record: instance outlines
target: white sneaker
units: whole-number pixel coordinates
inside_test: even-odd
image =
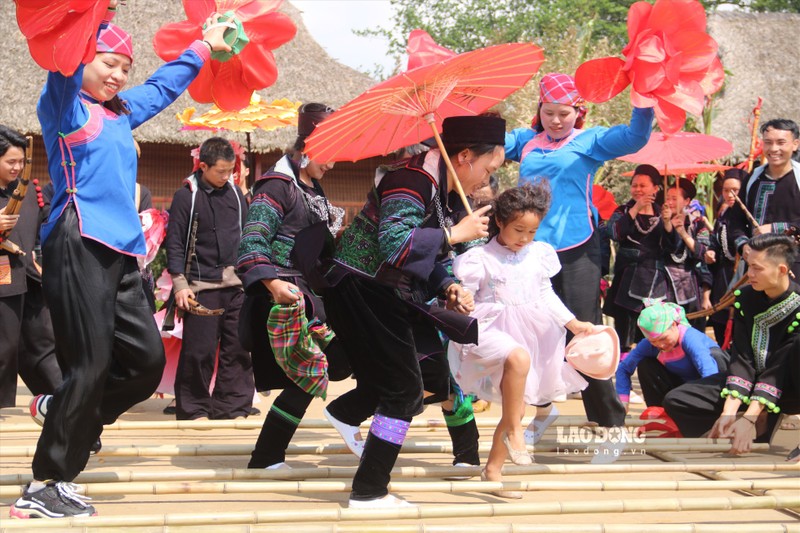
[[[551,409],[547,417],[543,420],[535,418],[529,424],[524,432],[524,438],[527,445],[532,446],[536,444],[540,441],[548,427],[557,419],[560,413],[559,412],[555,405],[551,405]]]
[[[266,467],[263,468],[266,470],[290,470],[292,469],[289,465],[284,462],[280,462],[272,465],[270,465]]]
[[[49,409],[50,403],[53,397],[52,395],[44,394],[40,394],[35,396],[34,396],[29,405],[29,412],[34,422],[43,427],[45,418]]]
[[[323,414],[341,436],[350,451],[360,459],[364,450],[365,443],[361,438],[360,428],[357,426],[352,426],[338,420],[324,407]]]
[[[388,493],[386,496],[376,499],[363,501],[359,500],[349,499],[348,504],[348,508],[359,509],[403,508],[417,507],[417,505],[396,497]]]
[[[469,475],[452,475],[443,478],[444,480],[451,481],[464,481],[470,479],[475,476]],[[480,465],[474,465],[467,463],[460,462],[453,465],[454,467],[463,468],[469,468],[478,466]]]

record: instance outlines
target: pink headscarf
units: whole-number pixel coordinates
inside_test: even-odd
[[[96,53],[118,53],[126,56],[133,62],[133,55],[132,40],[130,34],[112,23],[108,23],[107,26],[101,28],[97,40]]]
[[[550,73],[541,78],[539,90],[539,109],[543,103],[550,103],[567,105],[578,108],[578,117],[575,124],[575,128],[579,129],[583,126],[586,113],[585,101],[580,95],[576,87],[574,78],[568,74],[558,73]],[[538,111],[532,122],[532,127],[536,127],[538,123]]]

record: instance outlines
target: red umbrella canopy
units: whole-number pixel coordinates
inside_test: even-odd
[[[670,166],[666,168],[666,175],[675,175],[679,176],[684,175],[690,175],[702,173],[706,173],[723,171],[732,168],[731,166],[714,164],[697,163],[692,165]],[[629,177],[633,175],[633,171],[623,172],[622,176]],[[665,175],[665,168],[661,166],[658,170],[661,175]]]
[[[728,141],[718,137],[696,133],[680,132],[670,135],[660,132],[654,132],[645,146],[636,153],[623,156],[617,159],[630,162],[651,164],[664,174],[675,174],[673,168],[693,166],[697,163],[714,159],[725,156],[733,151],[733,145]]]
[[[543,49],[530,43],[513,43],[493,46],[458,55],[446,60],[420,67],[397,75],[371,88],[341,108],[321,123],[307,139],[305,153],[317,162],[354,161],[378,155],[385,155],[398,148],[417,143],[431,136],[431,127],[440,133],[443,119],[452,116],[477,115],[487,110],[527,83],[538,70],[544,60]]]

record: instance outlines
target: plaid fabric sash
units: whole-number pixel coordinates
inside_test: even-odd
[[[312,395],[326,399],[328,380],[327,368],[328,364],[326,357],[322,350],[327,346],[334,336],[333,332],[324,324],[315,319],[309,322],[306,316],[304,299],[300,299],[296,304],[288,305],[276,304],[271,308],[267,323],[270,343],[278,366],[302,389]]]

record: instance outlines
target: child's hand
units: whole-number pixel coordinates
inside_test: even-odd
[[[588,334],[592,332],[594,328],[594,324],[590,322],[581,321],[574,319],[567,323],[565,327],[576,336],[582,334]]]
[[[472,241],[479,238],[488,236],[488,231],[489,217],[485,214],[491,209],[491,205],[487,205],[473,212],[472,214],[465,217],[457,224],[451,228],[450,239],[450,244],[454,244]]]
[[[468,314],[474,310],[474,299],[471,291],[462,287],[458,283],[453,283],[445,290],[446,298],[446,308],[464,314]]]

